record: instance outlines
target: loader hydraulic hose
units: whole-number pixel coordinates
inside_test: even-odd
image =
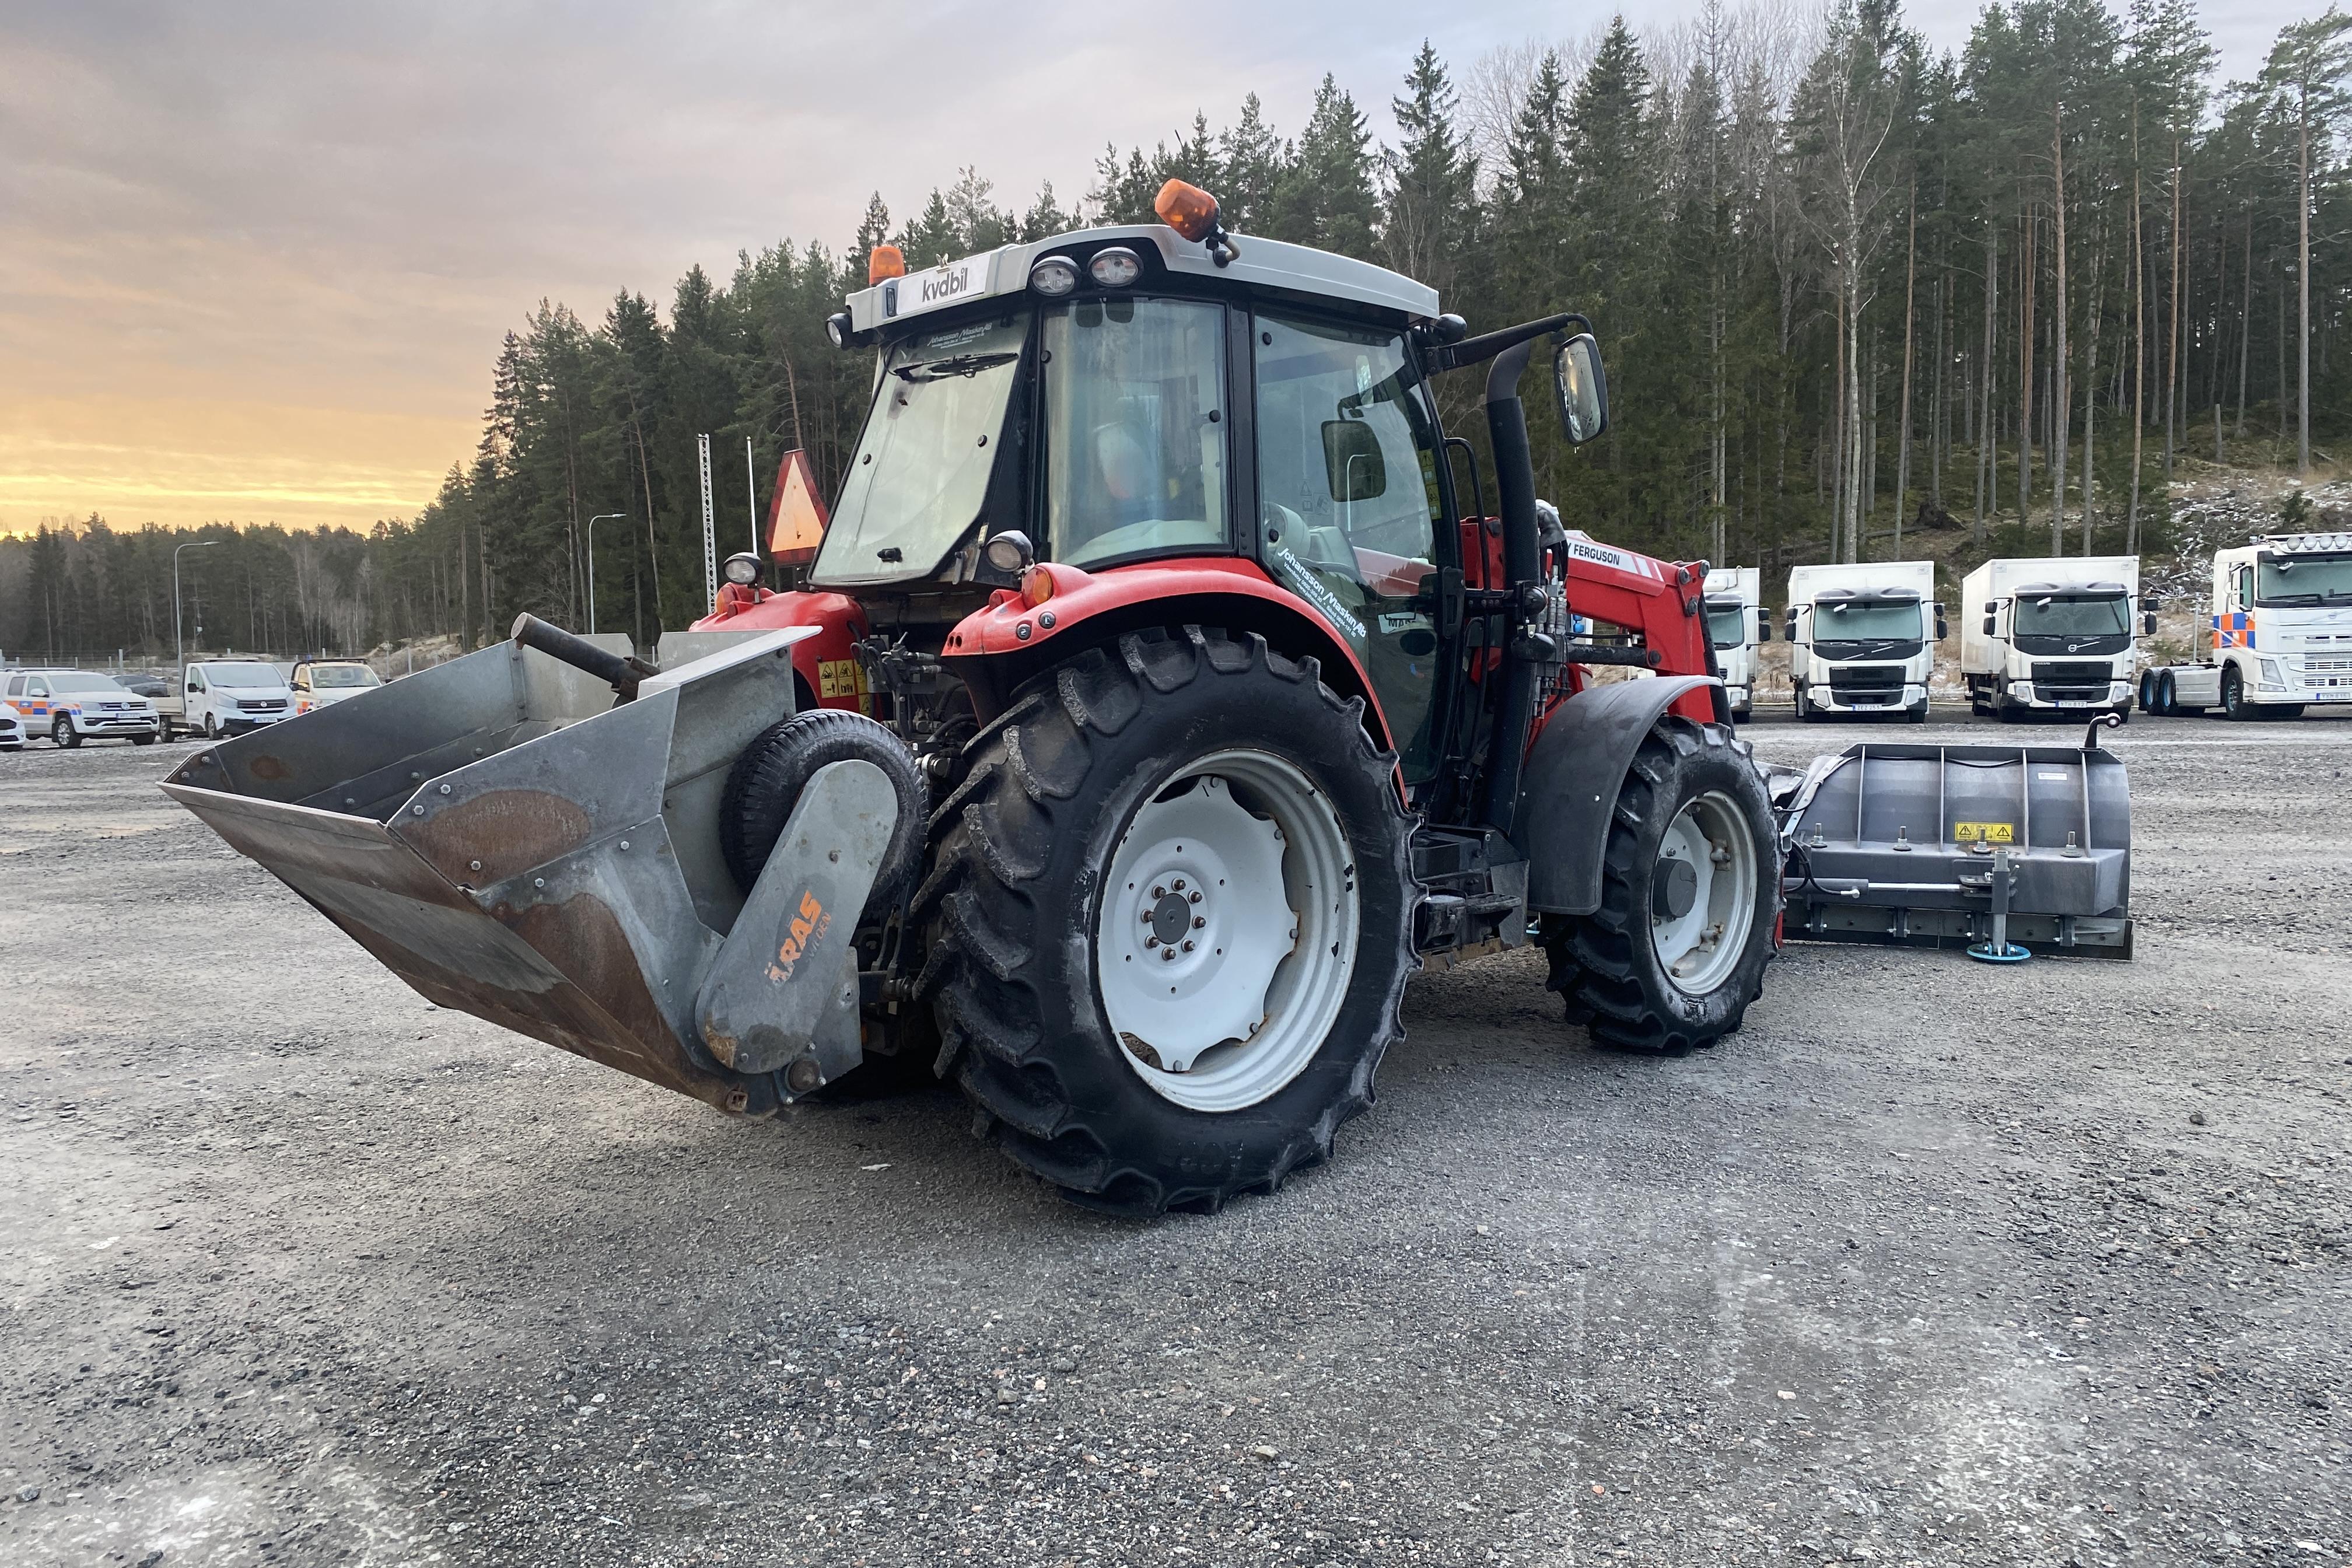
[[[514,642],[559,659],[610,684],[621,703],[635,700],[641,681],[661,673],[657,667],[639,659],[614,654],[570,632],[527,613],[518,616],[509,631]]]
[[[1528,433],[1517,384],[1527,365],[1534,340],[1531,336],[1496,353],[1486,379],[1485,404],[1496,474],[1507,589],[1518,600],[1541,582],[1540,549]],[[1537,659],[1507,651],[1503,682],[1491,732],[1484,820],[1507,837],[1512,833],[1528,731],[1532,718],[1539,674]],[[1514,630],[1536,619],[1522,608],[1513,610]],[[1517,640],[1506,638],[1507,649]]]

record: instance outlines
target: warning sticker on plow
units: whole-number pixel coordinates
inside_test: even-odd
[[[1954,822],[1951,837],[1955,843],[1979,842],[1994,844],[2010,844],[2014,842],[2014,825],[2008,822]]]

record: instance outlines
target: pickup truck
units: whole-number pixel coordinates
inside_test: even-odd
[[[361,660],[305,660],[295,663],[289,683],[295,696],[297,714],[331,704],[383,684],[381,679],[370,666]]]
[[[260,728],[293,716],[296,699],[285,678],[275,665],[261,659],[225,658],[191,662],[182,674],[179,693],[155,701],[166,739],[176,733],[201,732],[209,740]]]
[[[0,684],[0,700],[16,710],[26,734],[47,735],[58,748],[74,749],[89,739],[121,738],[139,745],[152,744],[159,736],[159,717],[149,700],[132,694],[104,674],[65,668],[10,671]]]

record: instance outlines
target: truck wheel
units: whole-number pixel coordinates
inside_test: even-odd
[[[2224,668],[2220,683],[2220,696],[2225,716],[2231,721],[2245,721],[2256,720],[2261,716],[2255,705],[2245,701],[2242,674],[2235,664]]]
[[[1799,721],[1810,722],[1818,721],[1821,717],[1820,711],[1811,704],[1807,693],[1807,688],[1802,684],[1798,684],[1794,689],[1794,703]]]
[[[73,727],[69,719],[60,714],[53,721],[51,735],[53,746],[61,749],[77,749],[82,744],[82,738]]]
[[[1318,664],[1274,653],[1265,641],[1192,628],[1125,635],[1034,679],[969,749],[970,773],[938,813],[933,868],[913,906],[929,923],[930,948],[917,990],[934,996],[942,1035],[940,1066],[978,1106],[978,1132],[1080,1204],[1129,1215],[1215,1208],[1238,1193],[1275,1191],[1289,1173],[1328,1158],[1337,1127],[1370,1107],[1376,1066],[1402,1029],[1398,1009],[1410,967],[1412,888],[1392,754],[1377,749],[1365,731],[1361,700],[1342,700],[1319,679]]]
[[[929,800],[927,786],[906,746],[886,727],[866,715],[845,710],[813,709],[779,722],[759,735],[735,763],[720,802],[719,820],[721,853],[737,885],[748,894],[755,885],[804,786],[819,769],[836,762],[856,760],[872,763],[890,779],[897,796],[898,820],[864,912],[870,918],[892,906],[919,867]]]
[[[1780,856],[1771,807],[1748,748],[1719,727],[1669,716],[1643,741],[1616,800],[1604,857],[1601,908],[1590,916],[1546,916],[1543,940],[1552,960],[1551,987],[1563,992],[1570,1022],[1584,1023],[1597,1047],[1677,1057],[1738,1029],[1772,956],[1780,894]]]
[[[2156,703],[2149,710],[2161,716],[2171,717],[2180,716],[2182,710],[2179,705],[2177,687],[2173,674],[2166,671],[2158,678],[2156,691]]]

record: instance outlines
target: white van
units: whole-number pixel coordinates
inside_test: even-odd
[[[167,731],[199,731],[209,739],[255,730],[293,716],[295,695],[277,666],[262,659],[225,658],[191,662],[183,673],[179,696],[157,700]]]

